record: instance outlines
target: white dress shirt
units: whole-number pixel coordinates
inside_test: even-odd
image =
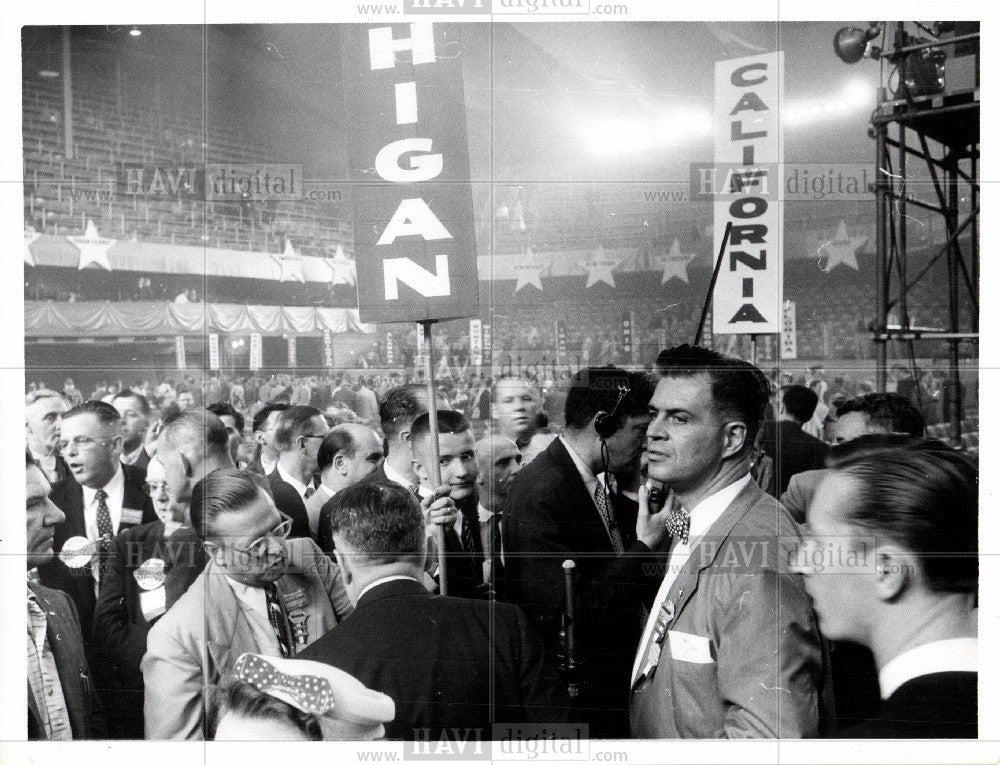
[[[383,470],[388,480],[399,484],[408,489],[417,482],[411,480],[410,477],[403,475],[397,471],[385,460],[383,463]]]
[[[748,472],[746,475],[720,490],[705,498],[689,511],[690,522],[688,543],[684,544],[677,539],[673,541],[667,561],[666,571],[658,591],[644,629],[632,671],[632,683],[634,684],[639,671],[639,666],[646,652],[647,646],[655,627],[656,619],[677,577],[702,539],[743,489],[753,479]]]
[[[335,494],[327,485],[320,483],[316,490],[305,503],[308,520],[311,532],[314,537],[317,536],[320,513],[324,504]]]
[[[106,494],[106,503],[111,519],[114,535],[118,533],[120,527],[124,497],[124,472],[120,465],[113,477],[103,488]],[[82,485],[85,526],[87,538],[92,541],[96,541],[100,536],[97,524],[97,514],[98,502],[96,496],[97,490]]]
[[[887,699],[906,682],[925,675],[944,672],[978,672],[978,642],[976,638],[955,638],[928,643],[909,650],[897,656],[886,664],[879,672],[879,681],[881,697]]]
[[[308,487],[306,484],[286,471],[279,463],[277,466],[278,473],[281,479],[292,486],[305,502],[305,494]]]
[[[252,629],[256,643],[260,647],[263,654],[278,657],[282,655],[279,642],[269,618],[266,595],[264,589],[243,584],[227,576],[224,577],[233,591]]]
[[[594,475],[588,466],[568,442],[561,435],[557,437],[569,454],[582,480],[586,487],[594,507],[598,509],[598,514],[611,537],[611,530],[608,526],[607,520],[600,511],[595,496],[598,486],[610,494],[611,489],[607,474],[603,472],[599,475]]]

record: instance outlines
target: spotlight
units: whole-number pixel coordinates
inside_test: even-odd
[[[851,64],[858,62],[867,55],[872,58],[878,58],[881,54],[881,50],[874,46],[870,46],[870,42],[880,34],[882,28],[878,22],[872,22],[866,31],[853,27],[844,27],[837,32],[834,39],[834,48],[837,56],[846,63]]]
[[[137,26],[133,26],[129,29],[128,34],[133,37],[138,37],[142,35],[142,31]]]

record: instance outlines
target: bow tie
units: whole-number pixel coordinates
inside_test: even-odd
[[[683,544],[687,544],[689,540],[690,520],[689,514],[675,505],[674,509],[670,512],[667,522],[667,528],[669,533],[673,538],[677,539]]]

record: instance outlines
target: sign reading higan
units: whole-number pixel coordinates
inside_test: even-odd
[[[344,68],[348,94],[347,113],[354,131],[349,161],[354,190],[354,223],[360,320],[369,323],[420,321],[474,316],[478,310],[478,285],[459,30],[457,26],[417,23],[388,26],[348,26],[344,32]]]
[[[782,172],[783,150],[779,119],[783,85],[783,53],[779,52],[718,62],[715,68],[715,167],[726,169],[724,180],[714,188],[715,252],[719,250],[727,223],[733,224],[713,296],[714,334],[780,333],[782,326],[782,246],[783,193]]]

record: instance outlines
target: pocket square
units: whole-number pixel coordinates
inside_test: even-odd
[[[702,636],[673,630],[668,631],[670,651],[672,658],[677,661],[701,664],[710,664],[715,662],[712,652],[710,638]]]

